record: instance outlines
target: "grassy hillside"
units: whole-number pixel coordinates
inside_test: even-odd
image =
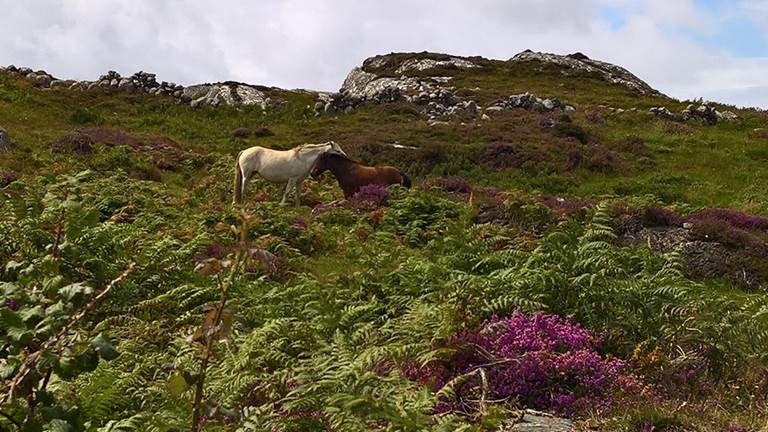
[[[571,102],[577,111],[540,113],[520,108],[491,113],[489,119],[467,116],[432,125],[408,102],[363,106],[347,114],[314,114],[315,93],[269,90],[273,107],[188,107],[168,98],[106,90],[38,89],[25,80],[0,71],[0,126],[9,132],[12,150],[0,153],[0,340],[0,430],[190,430],[196,407],[206,430],[356,431],[361,430],[509,430],[520,408],[534,408],[573,418],[577,428],[608,430],[760,430],[767,425],[768,307],[768,114],[734,108],[740,120],[711,125],[662,119],[646,112],[655,105],[679,112],[688,104],[663,97],[646,97],[592,75],[566,74],[556,66],[480,60],[482,68],[422,71],[418,74],[449,75],[457,94],[486,106],[497,99],[526,91]],[[234,154],[252,144],[280,148],[329,140],[337,141],[351,157],[367,163],[395,165],[415,179],[413,190],[395,187],[329,207],[343,195],[333,179],[306,182],[300,208],[277,206],[280,188],[257,178],[249,185],[243,209],[230,207]],[[237,127],[255,132],[244,138],[232,136]]]

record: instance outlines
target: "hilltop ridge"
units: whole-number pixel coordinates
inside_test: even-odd
[[[418,53],[393,53],[366,58],[360,66],[352,69],[341,85],[341,90],[346,91],[355,97],[375,99],[386,89],[395,88],[405,93],[429,91],[447,84],[467,72],[486,73],[506,63],[529,63],[535,72],[547,74],[543,66],[557,66],[564,76],[573,75],[578,79],[582,73],[600,75],[606,82],[625,86],[643,95],[664,96],[622,67],[591,59],[579,53],[565,56],[556,54],[538,53],[527,50],[514,56],[506,62],[478,57],[463,57],[446,54],[424,52]],[[277,88],[231,81],[184,86],[171,82],[157,80],[155,74],[141,71],[129,76],[123,76],[112,70],[93,81],[78,81],[57,78],[49,72],[11,65],[0,69],[10,74],[25,78],[38,88],[90,90],[97,88],[112,88],[127,92],[142,92],[155,95],[172,97],[194,106],[201,104],[249,105],[254,104],[265,107],[271,102],[265,92]]]

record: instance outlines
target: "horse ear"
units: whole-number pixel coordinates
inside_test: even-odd
[[[346,154],[340,146],[336,143],[332,141],[331,142],[331,148],[332,149],[328,150],[344,156],[346,157],[347,156]]]

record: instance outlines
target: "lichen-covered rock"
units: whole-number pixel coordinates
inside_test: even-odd
[[[207,84],[196,85],[183,88],[181,92],[180,98],[185,101],[189,102],[192,107],[204,104],[215,106],[224,105],[257,105],[265,109],[271,100],[263,92],[252,86],[238,83],[228,82],[227,83]]]
[[[697,240],[691,233],[696,223],[685,222],[682,228],[676,227],[666,227],[648,228],[639,226],[639,221],[633,220],[638,223],[631,229],[621,229],[621,243],[625,245],[649,245],[654,251],[665,253],[675,251],[679,252],[685,264],[684,272],[686,276],[695,279],[726,277],[741,286],[752,289],[756,289],[764,283],[764,278],[744,263],[743,255],[739,255],[739,251],[718,242]]]
[[[390,88],[396,88],[404,93],[430,91],[437,90],[439,86],[426,80],[422,80],[404,75],[398,78],[392,77],[381,76],[365,71],[359,67],[355,67],[348,75],[342,85],[341,89],[348,91],[351,96],[367,99],[371,99],[383,91]]]
[[[574,430],[573,423],[570,419],[555,416],[548,413],[528,409],[523,411],[519,417],[504,422],[499,432],[570,432]]]
[[[549,98],[543,99],[527,92],[522,94],[512,95],[505,99],[500,100],[485,108],[485,112],[492,111],[499,111],[507,109],[519,108],[541,112],[546,112],[558,109],[565,111],[574,111],[574,107],[555,98]]]
[[[396,69],[395,73],[402,74],[411,71],[420,71],[442,67],[449,66],[466,69],[479,67],[478,65],[468,60],[457,57],[452,57],[447,60],[438,60],[427,58],[421,59],[415,58],[406,60]]]
[[[700,122],[704,124],[713,125],[718,122],[718,115],[716,109],[704,103],[697,104],[690,104],[682,111],[682,119],[686,121],[688,120],[692,120]]]
[[[718,119],[721,121],[734,121],[739,119],[739,116],[735,113],[727,110],[722,112],[717,111]]]
[[[444,86],[452,77],[434,76],[409,76],[408,73],[449,66],[457,68],[474,68],[480,66],[469,60],[457,57],[446,57],[442,59],[415,57],[402,59],[392,55],[385,55],[366,59],[362,66],[353,68],[344,81],[338,93],[318,94],[319,100],[315,107],[316,116],[325,113],[348,112],[364,103],[389,103],[399,101],[406,101],[420,106],[421,113],[430,119],[453,116],[459,114],[476,115],[478,105],[473,101],[466,101],[455,95],[452,88]],[[377,71],[389,64],[394,68],[395,77],[386,74],[380,75]]]
[[[676,117],[675,116],[668,108],[659,106],[661,107],[653,107],[649,109],[649,113],[663,118],[669,119],[673,119]]]
[[[584,54],[578,53],[567,55],[561,55],[546,53],[534,52],[529,49],[516,55],[509,60],[511,62],[530,62],[535,61],[550,64],[554,64],[573,71],[598,74],[611,83],[625,86],[643,95],[658,96],[663,96],[660,92],[654,89],[645,82],[624,68],[609,63],[591,59]]]

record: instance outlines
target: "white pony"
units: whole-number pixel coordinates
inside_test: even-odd
[[[300,206],[300,193],[302,182],[309,174],[319,156],[325,152],[332,150],[344,153],[342,149],[333,141],[319,144],[304,144],[289,150],[281,151],[258,146],[252,147],[241,151],[236,157],[233,204],[241,203],[246,184],[254,173],[258,173],[265,179],[273,183],[287,183],[280,204],[284,204],[291,189],[295,190],[295,205]]]

